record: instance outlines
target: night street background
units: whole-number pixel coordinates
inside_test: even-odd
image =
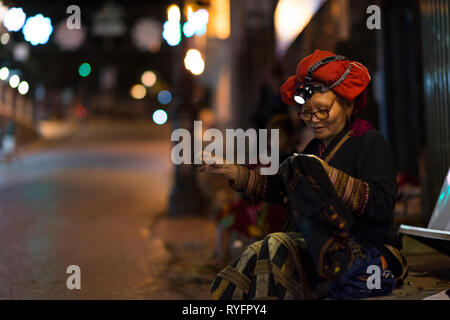
[[[203,288],[199,292],[197,284],[212,281],[211,275],[207,278],[194,267],[185,266],[187,280],[183,279],[183,275],[170,275],[175,271],[185,271],[179,269],[171,270],[171,264],[178,259],[177,242],[181,245],[180,254],[196,254],[205,257],[213,253],[206,243],[183,242],[190,222],[201,228],[195,232],[207,234],[198,240],[213,236],[212,223],[201,219],[201,226],[195,218],[184,220],[184,228],[179,227],[180,222],[161,222],[167,208],[167,199],[171,181],[166,178],[171,175],[169,131],[158,128],[153,123],[99,122],[91,123],[58,144],[41,145],[38,153],[23,154],[21,158],[10,164],[0,164],[0,251],[2,259],[0,266],[0,298],[5,299],[170,299],[209,298],[209,292]],[[68,290],[66,286],[66,268],[73,264],[80,266],[82,277],[82,290]],[[190,279],[197,292],[175,288]]]
[[[180,141],[171,141],[172,131],[182,129],[196,139],[208,129],[274,129],[284,130],[282,152],[288,155],[302,152],[314,134],[298,115],[299,105],[287,105],[281,99],[280,86],[295,73],[298,62],[318,49],[329,51],[365,65],[371,76],[367,91],[367,106],[356,116],[369,122],[389,143],[398,173],[396,177],[398,191],[393,217],[394,227],[400,231],[402,225],[427,229],[438,202],[442,208],[437,232],[445,238],[420,240],[410,235],[403,236],[403,252],[409,261],[410,272],[402,287],[382,299],[450,299],[443,294],[450,286],[449,227],[450,211],[450,121],[449,70],[450,42],[449,0],[273,0],[31,1],[0,0],[0,300],[47,299],[212,299],[210,287],[218,272],[234,261],[248,245],[265,236],[270,227],[281,229],[261,205],[256,213],[255,205],[230,188],[228,179],[198,171],[194,165],[175,165],[171,159],[171,149]],[[81,268],[81,290],[69,290],[66,285],[71,264]],[[202,129],[194,132],[194,121],[202,121]],[[285,211],[271,211],[282,221]],[[379,21],[376,29],[368,20]]]

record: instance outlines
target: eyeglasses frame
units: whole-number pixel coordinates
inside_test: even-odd
[[[317,120],[322,121],[320,120],[325,120],[329,118],[329,113],[331,110],[336,100],[337,96],[338,95],[335,95],[331,104],[330,103],[330,108],[326,110],[327,114],[327,117],[323,119],[319,119],[316,113],[324,111],[324,109],[313,112],[304,112],[306,113],[301,112],[297,112],[298,118],[304,121],[311,121],[313,118],[313,116],[316,117]],[[303,114],[307,114],[311,115],[311,118],[309,120],[305,120],[301,118],[302,113]]]

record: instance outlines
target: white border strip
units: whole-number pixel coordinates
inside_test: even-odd
[[[436,239],[446,240],[450,240],[450,231],[441,230],[415,227],[401,224],[399,229],[399,233],[407,234],[411,235],[420,236]]]

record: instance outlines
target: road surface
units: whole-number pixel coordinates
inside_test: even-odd
[[[158,221],[165,217],[173,170],[170,158],[171,147],[169,126],[160,127],[146,122],[128,123],[94,122],[81,126],[75,135],[59,144],[6,164],[0,164],[0,299],[174,299],[207,298],[208,280],[196,279],[201,285],[200,296],[180,290],[174,280],[178,278],[171,275],[170,263],[176,259],[166,239],[170,238],[170,228],[158,227]],[[81,290],[68,290],[66,283],[69,276],[66,271],[69,265],[78,265],[81,271]],[[166,234],[155,234],[157,228]]]

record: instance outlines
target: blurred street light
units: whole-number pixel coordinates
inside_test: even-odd
[[[184,61],[185,66],[187,70],[188,70],[195,75],[199,75],[204,72],[205,65],[204,61],[199,51],[195,49],[189,49],[186,54]]]
[[[87,77],[91,72],[91,68],[90,64],[85,62],[81,64],[78,71],[79,71],[79,75],[83,77]]]
[[[9,80],[9,84],[12,88],[16,88],[19,84],[20,83],[20,79],[18,75],[12,75]]]
[[[18,31],[21,29],[25,22],[26,15],[23,10],[22,8],[18,8],[15,7],[11,8],[6,12],[4,17],[3,24],[9,32],[10,31]]]
[[[230,34],[230,0],[211,0],[210,3],[209,11],[211,19],[208,25],[208,36],[223,40],[228,38]]]
[[[140,84],[136,84],[132,86],[130,90],[130,95],[135,99],[141,99],[145,97],[147,92],[146,88],[142,85]]]
[[[9,74],[9,69],[6,67],[2,67],[0,70],[0,80],[6,80],[8,78]]]
[[[25,95],[29,90],[29,85],[27,81],[23,81],[19,83],[18,90],[21,95]]]
[[[34,46],[41,44],[46,44],[48,41],[50,36],[53,31],[53,27],[51,23],[51,18],[45,17],[41,14],[37,14],[37,15],[27,18],[26,22],[22,30],[25,40],[29,42]]]
[[[277,54],[282,55],[289,46],[297,37],[309,22],[310,20],[325,1],[326,0],[279,0],[275,11],[274,18],[277,46]]]
[[[10,38],[10,37],[9,33],[3,33],[0,38],[0,42],[4,45],[5,45],[9,42]]]
[[[200,9],[194,12],[193,12],[191,20],[195,27],[196,33],[196,35],[202,35],[206,32],[208,21],[209,23],[209,14],[207,10],[205,9]]]
[[[187,21],[183,25],[183,32],[186,37],[190,37],[194,35],[203,35],[206,31],[209,20],[209,12],[205,9],[200,9],[196,11],[193,11],[192,7],[188,5],[187,8]]]
[[[34,94],[37,101],[43,101],[45,99],[46,91],[44,86],[42,85],[38,85],[35,90],[35,92]]]
[[[67,50],[72,51],[76,50],[82,46],[86,39],[87,32],[85,27],[81,25],[79,29],[68,29],[65,20],[62,20],[56,27],[55,32],[54,39],[58,46],[63,50]]]
[[[157,109],[159,110],[155,110],[153,114],[153,120],[156,124],[160,125],[165,124],[168,118],[166,111],[165,111],[161,109]]]
[[[179,44],[181,40],[181,27],[180,23],[181,17],[181,13],[179,7],[176,5],[172,5],[168,7],[167,13],[168,19],[165,23],[164,22],[162,36],[167,42],[171,46],[175,46]]]
[[[13,52],[13,56],[15,60],[23,62],[27,60],[29,56],[29,46],[27,43],[23,42],[24,43],[18,43],[14,45]]]
[[[156,74],[152,71],[146,71],[142,74],[141,79],[141,81],[144,86],[148,87],[152,87],[156,82],[157,78]]]
[[[162,36],[170,46],[175,46],[179,44],[181,40],[180,22],[169,21],[171,20],[164,22],[163,28],[163,32]]]
[[[171,21],[176,21],[180,22],[181,18],[181,14],[180,9],[177,5],[173,4],[174,5],[170,5],[167,10],[168,20]]]
[[[183,24],[183,33],[187,38],[191,37],[195,34],[195,30],[192,24],[187,21]]]
[[[155,53],[159,51],[161,46],[161,23],[155,19],[141,18],[135,24],[132,29],[132,36],[134,44],[141,50],[145,51],[149,51]]]
[[[158,93],[157,98],[160,103],[164,105],[169,104],[172,100],[172,94],[167,90],[163,90]]]

